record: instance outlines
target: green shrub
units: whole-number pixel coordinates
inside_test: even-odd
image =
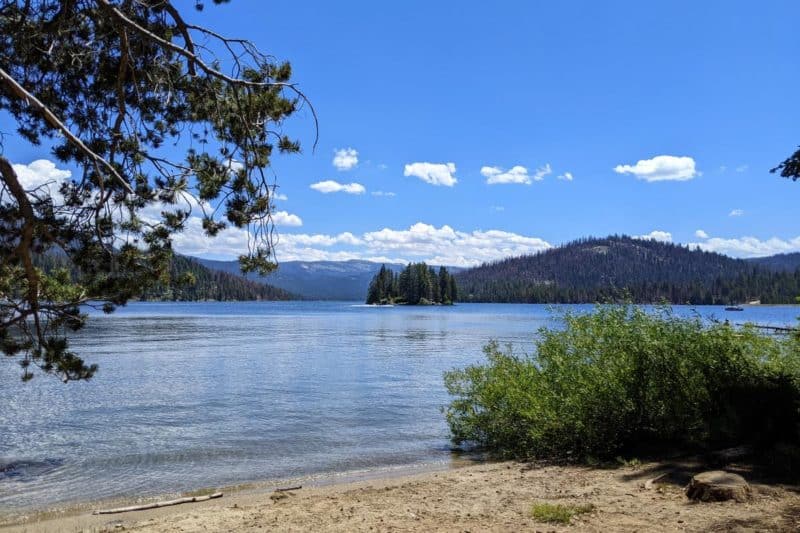
[[[592,314],[564,314],[564,328],[539,330],[533,355],[518,355],[494,342],[484,348],[488,363],[445,373],[445,384],[453,399],[445,412],[455,443],[471,442],[502,457],[565,457],[579,460],[591,456],[610,458],[616,454],[667,445],[690,449],[751,443],[758,445],[798,441],[800,394],[800,351],[796,340],[766,336],[749,327],[737,329],[725,324],[705,324],[699,319],[676,318],[668,307],[651,312],[632,306],[598,306]]]

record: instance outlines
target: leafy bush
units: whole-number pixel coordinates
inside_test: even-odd
[[[484,349],[489,362],[445,373],[445,384],[453,399],[445,412],[455,443],[471,442],[503,457],[565,457],[577,460],[665,446],[695,449],[743,444],[768,445],[777,442],[797,442],[800,423],[800,341],[764,336],[751,327],[737,329],[725,324],[705,324],[701,320],[676,317],[668,307],[651,312],[632,306],[600,306],[591,314],[564,314],[564,329],[540,329],[533,355],[518,355],[492,341]]]

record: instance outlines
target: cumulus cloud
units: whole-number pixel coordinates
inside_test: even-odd
[[[513,167],[507,171],[499,167],[485,166],[481,168],[480,173],[487,178],[486,183],[491,185],[494,184],[524,184],[529,185],[534,181],[542,181],[544,177],[552,172],[549,163],[544,166],[537,169],[533,175],[530,175],[526,167],[519,165]]]
[[[295,214],[291,214],[286,211],[279,211],[272,214],[272,218],[273,222],[276,226],[291,226],[295,227],[302,226],[303,223],[301,218]]]
[[[548,249],[552,246],[542,239],[499,230],[475,230],[471,232],[458,231],[447,225],[438,228],[429,224],[419,222],[404,230],[386,229],[365,233],[362,238],[369,252],[391,256],[400,255],[439,264],[462,266],[470,266],[507,257],[534,253]]]
[[[288,200],[288,196],[285,194],[281,193],[277,193],[272,196],[272,200],[286,201]]]
[[[332,163],[337,170],[342,171],[350,170],[358,165],[358,151],[352,148],[336,149]]]
[[[574,177],[572,173],[570,172],[564,172],[564,173],[558,176],[557,175],[557,179],[567,181],[573,181]]]
[[[344,232],[337,235],[313,234],[282,234],[280,237],[280,243],[290,246],[319,246],[328,247],[340,244],[355,246],[364,243],[350,232]]]
[[[632,174],[637,178],[648,182],[667,181],[685,181],[690,180],[700,175],[696,169],[696,165],[694,159],[690,157],[682,157],[667,155],[662,155],[646,160],[640,160],[634,165],[619,165],[614,168],[615,172],[621,174]]]
[[[404,168],[404,176],[414,176],[432,185],[452,187],[458,182],[454,175],[456,171],[456,167],[454,163],[438,163],[416,162],[414,163],[406,164]]]
[[[697,238],[704,239],[708,239],[709,235],[703,230],[699,229],[695,231],[695,235]]]
[[[41,198],[48,196],[52,197],[57,203],[61,197],[59,190],[62,184],[71,178],[72,174],[69,170],[57,168],[54,162],[44,159],[40,159],[27,164],[12,164],[13,169],[17,175],[20,184],[31,196],[35,195]]]
[[[737,257],[757,257],[785,253],[800,252],[800,236],[788,239],[783,239],[775,237],[763,240],[750,236],[736,238],[725,238],[713,237],[698,243],[690,243],[689,246],[694,247],[698,247],[703,250],[716,252]]]
[[[343,192],[347,194],[363,194],[367,191],[364,186],[358,183],[343,184],[333,180],[324,180],[310,185],[310,188],[325,194],[340,192]]]
[[[370,193],[374,196],[388,197],[392,197],[396,196],[396,192],[386,191],[374,191]]]
[[[659,230],[655,230],[645,235],[634,236],[634,238],[644,240],[653,240],[663,242],[672,242],[672,234],[669,232]]]
[[[441,264],[457,266],[470,266],[507,257],[534,253],[548,249],[552,246],[542,239],[499,230],[458,231],[447,225],[439,227],[420,222],[405,229],[386,228],[357,235],[347,232],[332,235],[316,234],[280,233],[276,251],[280,261],[303,260],[309,261],[362,259],[371,261],[403,263],[411,261],[425,261],[431,264]],[[231,238],[222,248],[227,250],[228,242],[235,242]]]
[[[740,209],[734,209],[730,211],[728,216],[733,217],[739,217],[744,215],[745,214],[744,210]]]

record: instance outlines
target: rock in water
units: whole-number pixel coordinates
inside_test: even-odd
[[[745,479],[739,475],[723,471],[710,471],[698,474],[693,477],[686,489],[686,494],[690,499],[707,502],[714,501],[723,501],[732,499],[738,502],[743,502],[749,500],[751,496],[751,490]]]

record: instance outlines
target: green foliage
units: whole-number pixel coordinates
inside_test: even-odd
[[[782,177],[791,179],[794,181],[800,180],[800,148],[779,165],[771,170],[772,173],[779,172]]]
[[[594,508],[593,504],[575,505],[571,505],[553,504],[544,502],[540,502],[533,505],[531,509],[531,516],[536,520],[549,523],[565,524],[569,524],[572,518],[577,515],[592,512]]]
[[[445,267],[440,267],[438,275],[434,269],[424,263],[412,263],[405,267],[399,275],[394,273],[383,265],[369,285],[366,304],[375,304],[400,303],[411,305],[428,305],[433,304],[452,305],[457,297],[457,289],[454,278],[449,273]]]
[[[175,254],[170,261],[169,271],[153,285],[144,288],[133,294],[133,298],[145,300],[188,301],[204,301],[208,300],[223,301],[282,300],[290,300],[297,297],[285,291],[271,285],[247,279],[240,275],[211,269],[192,258]],[[56,279],[59,283],[47,294],[53,294],[56,289],[62,291],[82,291],[79,281],[82,277],[80,271],[71,266],[67,257],[49,254],[44,256],[36,257],[36,264],[41,269],[44,286],[49,288]],[[77,298],[78,294],[61,292],[57,297],[64,299]],[[106,310],[112,313],[114,305]]]
[[[206,300],[225,301],[279,300],[289,300],[295,298],[290,293],[273,286],[249,280],[241,276],[209,269],[193,259],[179,255],[175,255],[171,263],[169,280],[165,283],[160,283],[139,296],[141,299],[153,300],[198,301]]]
[[[0,135],[0,335],[7,346],[13,345],[27,381],[34,366],[68,380],[91,378],[95,369],[66,348],[66,329],[83,323],[78,307],[89,300],[102,301],[107,312],[141,294],[161,290],[172,283],[172,246],[175,235],[184,230],[193,212],[210,238],[231,225],[249,231],[248,248],[241,257],[242,270],[265,273],[275,268],[272,218],[274,189],[269,168],[276,153],[299,153],[299,143],[281,133],[284,122],[308,101],[291,80],[292,66],[262,52],[247,40],[227,38],[210,29],[187,23],[172,2],[113,0],[0,0],[0,112],[16,125],[16,136],[35,146],[44,145],[61,164],[78,171],[59,186],[27,186],[3,151]],[[33,258],[48,255],[68,257],[71,275],[37,271]],[[211,2],[197,1],[198,10]]]
[[[594,313],[564,315],[564,328],[539,330],[533,355],[518,355],[494,342],[485,347],[488,363],[446,373],[444,382],[453,399],[445,412],[455,443],[471,442],[504,457],[568,458],[580,460],[593,456],[603,458],[656,446],[700,448],[748,443],[766,445],[781,441],[797,442],[800,437],[800,342],[765,336],[748,327],[736,329],[724,324],[704,325],[700,320],[675,317],[667,307],[653,314],[633,306],[599,306]]]
[[[674,244],[619,236],[598,239],[583,239],[533,255],[511,258],[467,270],[456,275],[461,291],[460,301],[536,303],[584,303],[633,301],[637,303],[653,303],[666,301],[676,304],[700,305],[741,303],[754,300],[764,303],[791,303],[800,290],[800,270],[796,267],[785,270],[709,252],[705,252]],[[785,258],[784,264],[788,264],[792,258]]]

